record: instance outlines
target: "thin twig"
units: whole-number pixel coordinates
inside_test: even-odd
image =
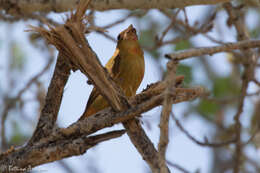
[[[231,144],[236,142],[236,139],[232,139],[227,141],[216,143],[211,143],[206,140],[207,141],[202,142],[193,137],[189,132],[185,129],[184,128],[176,117],[176,116],[173,115],[173,113],[171,113],[172,117],[176,124],[183,133],[190,139],[197,144],[201,146],[214,147],[223,147],[223,146]]]
[[[256,48],[260,47],[260,40],[247,40],[243,41],[240,41],[232,43],[226,43],[220,46],[206,47],[194,48],[169,54],[164,55],[167,57],[167,58],[179,61],[182,60],[195,57],[199,57],[199,56],[207,54],[210,55],[221,52],[231,52],[236,49],[243,49],[252,48]]]
[[[191,172],[187,170],[181,166],[175,163],[173,163],[168,160],[167,163],[169,165],[180,171],[184,173],[189,173]]]
[[[33,84],[48,70],[53,62],[53,58],[50,58],[45,67],[37,74],[28,81],[24,88],[19,91],[17,95],[13,98],[9,98],[4,106],[2,115],[1,124],[1,143],[2,149],[6,149],[7,146],[5,134],[5,122],[7,118],[9,111],[14,107],[16,102],[20,100],[22,96],[32,85]]]
[[[244,49],[242,50],[243,56],[245,56],[246,57],[244,62],[241,63],[244,67],[244,73],[241,77],[242,81],[241,93],[239,98],[238,103],[237,111],[234,117],[235,124],[236,144],[235,152],[234,165],[234,173],[239,173],[240,171],[241,164],[242,158],[243,146],[241,140],[241,136],[242,126],[240,120],[241,115],[243,111],[244,104],[247,93],[248,86],[250,81],[255,78],[254,77],[254,73],[257,62],[256,61],[256,56],[255,51],[254,53],[252,49]],[[226,3],[225,2],[224,7],[228,14],[229,15],[228,22],[229,25],[234,25],[236,29],[237,33],[237,38],[239,41],[243,40],[250,41],[250,38],[249,33],[246,27],[245,26],[244,12],[240,9],[244,6],[240,6],[239,8],[233,7],[231,3]]]

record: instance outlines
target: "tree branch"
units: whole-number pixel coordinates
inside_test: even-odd
[[[140,9],[150,9],[157,8],[162,9],[177,8],[181,8],[192,5],[213,4],[221,3],[231,1],[229,0],[173,0],[135,0],[129,1],[125,0],[121,1],[115,0],[96,0],[92,1],[89,8],[92,9],[102,11],[106,10],[119,9],[127,9],[131,10]],[[53,12],[63,12],[71,10],[75,8],[77,4],[78,0],[49,0],[45,1],[39,0],[21,0],[17,1],[13,0],[0,0],[0,9],[3,9],[7,11],[7,13],[16,15],[21,14],[26,14],[36,12],[46,12],[44,13]]]
[[[157,86],[149,89],[131,99],[130,102],[135,105],[127,110],[117,113],[116,113],[109,108],[101,111],[81,121],[75,123],[64,129],[57,129],[47,140],[58,140],[64,138],[73,136],[75,137],[83,135],[88,135],[93,133],[101,129],[112,126],[117,123],[124,122],[152,109],[153,108],[162,104],[164,98],[164,94],[157,93],[165,85],[165,89],[167,85],[160,82]],[[186,101],[190,101],[198,97],[205,95],[205,90],[200,87],[195,88],[191,88],[187,89],[181,88],[176,88],[175,93],[172,93],[173,104],[174,104]],[[163,89],[162,92],[163,93]]]
[[[21,89],[15,97],[7,99],[7,103],[4,105],[3,112],[1,116],[1,144],[2,150],[4,150],[8,147],[7,146],[5,135],[5,122],[7,118],[9,111],[14,107],[16,102],[20,100],[25,91],[27,91],[31,86],[34,83],[48,70],[53,62],[53,58],[50,58],[47,64],[46,65],[40,72],[30,79],[23,89]]]
[[[176,124],[183,133],[191,140],[195,143],[201,146],[212,147],[223,147],[223,146],[231,144],[236,142],[236,139],[231,139],[227,141],[222,142],[218,142],[212,143],[214,142],[208,142],[210,141],[206,140],[202,142],[198,140],[194,137],[184,128],[180,122],[176,117],[176,116],[173,115],[173,113],[171,113],[172,117]]]
[[[135,103],[137,105],[127,110],[122,112],[116,113],[109,108],[100,112],[81,121],[78,121],[71,125],[67,128],[60,128],[55,130],[48,136],[44,138],[39,141],[35,141],[32,145],[27,145],[21,148],[8,151],[5,153],[0,154],[0,166],[13,165],[21,167],[27,167],[30,165],[32,167],[56,160],[58,160],[75,155],[79,155],[85,153],[85,149],[86,150],[94,146],[93,142],[91,143],[88,139],[92,137],[85,138],[85,136],[93,133],[101,129],[115,125],[113,124],[124,122],[131,119],[135,116],[147,111],[159,105],[161,105],[164,99],[164,94],[159,94],[158,92],[166,88],[166,84],[160,82],[155,85],[149,87],[151,88],[144,91],[140,94],[131,99],[131,103]],[[188,101],[205,94],[205,90],[201,88],[186,89],[180,88],[176,88],[175,93],[172,94],[173,103]],[[158,157],[151,158],[153,153],[147,153],[148,154],[144,155],[153,161]],[[144,148],[141,150],[148,152],[150,148]],[[100,141],[94,140],[99,143]]]
[[[45,100],[45,104],[43,108],[36,128],[28,144],[30,145],[39,140],[49,135],[53,128],[55,124],[62,99],[64,88],[68,79],[70,72],[69,62],[67,62],[63,55],[59,53],[58,57],[53,76],[51,80]]]
[[[175,61],[169,61],[167,65],[168,70],[167,71],[167,75],[165,80],[167,87],[167,88],[164,95],[165,95],[163,103],[163,107],[161,115],[160,123],[159,128],[160,126],[160,137],[158,147],[159,157],[160,171],[161,173],[165,173],[169,172],[166,166],[166,160],[165,156],[168,143],[169,139],[168,134],[169,117],[172,109],[173,100],[171,96],[171,94],[175,93],[176,74],[177,64],[179,64]]]
[[[2,172],[8,172],[8,169],[11,165],[11,167],[25,168],[30,167],[32,168],[38,165],[51,162],[65,158],[73,156],[80,155],[84,154],[87,150],[93,147],[97,144],[101,142],[122,136],[125,132],[125,130],[117,130],[119,131],[114,131],[103,134],[98,135],[89,137],[67,138],[66,139],[58,140],[54,142],[50,141],[46,143],[35,143],[32,148],[30,145],[4,153],[0,155],[0,168],[3,169],[6,167],[7,170],[0,170]]]
[[[195,57],[195,56],[199,56],[207,54],[210,55],[221,52],[231,52],[236,49],[240,49],[256,48],[260,47],[260,40],[247,40],[243,41],[239,41],[234,43],[227,43],[220,46],[208,47],[195,48],[177,52],[175,53],[167,54],[165,55],[167,58],[179,61],[182,60]]]
[[[249,82],[254,79],[254,75],[255,69],[257,62],[256,53],[251,49],[245,49],[241,51],[243,52],[242,56],[244,56],[242,63],[244,67],[244,71],[242,76],[241,77],[242,81],[241,94],[238,100],[238,104],[237,111],[234,117],[235,124],[236,144],[235,152],[234,165],[234,173],[239,173],[240,171],[242,159],[243,150],[243,146],[241,140],[242,125],[240,121],[240,118],[243,111],[245,99],[247,94],[247,90],[249,85]],[[231,3],[226,3],[225,2],[224,7],[229,15],[228,24],[232,25],[236,28],[237,34],[237,39],[238,41],[245,40],[250,40],[249,32],[245,26],[244,15],[243,11],[239,8],[233,7]]]

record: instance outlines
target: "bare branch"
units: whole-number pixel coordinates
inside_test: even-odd
[[[5,122],[7,118],[8,114],[11,108],[12,109],[15,105],[15,103],[21,99],[21,97],[25,91],[27,91],[31,86],[33,84],[49,69],[53,61],[53,60],[51,57],[46,65],[40,72],[30,79],[23,89],[20,90],[17,95],[13,98],[11,98],[7,99],[7,103],[5,105],[3,109],[3,112],[1,116],[2,117],[1,122],[1,143],[2,149],[6,149],[7,145],[6,143],[5,132]]]
[[[165,80],[167,87],[167,88],[165,91],[163,105],[163,109],[161,114],[160,125],[159,124],[160,130],[160,137],[158,146],[158,150],[160,167],[160,171],[161,173],[165,173],[169,172],[166,166],[166,161],[165,156],[168,143],[169,139],[168,138],[168,132],[169,118],[172,108],[173,100],[171,96],[175,91],[176,76],[176,72],[177,66],[178,63],[174,61],[170,61],[167,65],[168,70],[167,72],[167,76]]]
[[[49,135],[55,124],[62,99],[64,88],[67,81],[70,73],[70,69],[71,69],[68,64],[69,64],[61,54],[59,54],[53,76],[51,80],[45,100],[45,104],[43,108],[36,128],[29,142],[29,145],[40,139]]]
[[[185,129],[184,128],[176,117],[176,116],[173,115],[173,113],[172,113],[172,117],[176,124],[183,133],[190,139],[197,144],[201,146],[214,147],[223,147],[223,146],[231,144],[236,142],[236,139],[232,139],[227,141],[216,143],[211,143],[206,140],[207,141],[202,142],[193,137],[189,132]]]
[[[241,76],[242,81],[241,94],[239,98],[238,103],[237,112],[234,117],[235,125],[236,141],[236,145],[234,162],[234,173],[239,173],[241,165],[242,157],[243,146],[241,140],[241,133],[242,129],[240,119],[241,115],[243,111],[244,103],[247,93],[248,86],[250,81],[254,79],[254,75],[255,69],[257,62],[256,53],[251,49],[244,49],[243,51],[242,49],[243,56],[246,57],[242,63],[245,69],[244,72],[243,76]],[[229,16],[228,23],[230,26],[233,25],[235,26],[237,33],[237,38],[239,41],[244,40],[250,40],[249,32],[248,31],[245,24],[244,13],[240,8],[237,8],[233,7],[231,3],[225,3],[224,6]],[[241,8],[244,6],[240,6]]]
[[[119,137],[125,133],[125,130],[121,130],[117,131],[114,131],[103,134],[98,135],[89,137],[67,138],[68,139],[59,140],[54,142],[50,141],[46,143],[40,143],[42,144],[34,143],[33,148],[29,145],[9,152],[3,153],[0,156],[0,165],[8,165],[7,168],[12,165],[21,168],[25,168],[29,166],[32,168],[38,165],[51,162],[72,156],[84,154],[87,150],[91,148],[97,144],[104,141]],[[1,170],[2,173],[6,171]]]
[[[195,57],[195,56],[199,56],[207,54],[210,55],[221,52],[231,52],[236,49],[243,49],[252,48],[256,48],[260,47],[260,40],[247,40],[243,41],[239,41],[234,43],[227,43],[220,46],[208,47],[195,48],[187,50],[181,51],[174,53],[164,55],[167,57],[167,58],[179,61],[182,60]]]
[[[135,105],[129,109],[123,112],[115,113],[109,108],[99,112],[81,121],[76,122],[65,129],[57,129],[47,140],[56,140],[61,139],[67,137],[86,135],[88,135],[106,127],[110,127],[117,123],[123,122],[135,117],[139,115],[144,112],[146,112],[151,109],[162,104],[164,98],[164,94],[160,94],[159,91],[163,91],[167,85],[161,82],[140,94],[136,95],[130,102]],[[205,90],[200,87],[197,88],[192,88],[188,89],[180,88],[176,88],[175,93],[172,93],[173,104],[185,101],[190,101],[205,94]]]
[[[125,1],[109,0],[100,0],[98,1],[92,1],[89,8],[102,11],[106,10],[119,9],[127,9],[131,10],[140,9],[150,9],[157,8],[161,9],[182,8],[191,5],[214,4],[222,3],[225,2],[229,2],[229,0],[172,0],[133,0],[129,1],[123,0]],[[17,1],[3,0],[0,3],[0,9],[4,9],[10,14],[26,14],[36,12],[43,12],[47,13],[52,11],[55,12],[62,12],[71,10],[75,8],[78,2],[77,0],[49,0],[45,1],[39,0],[21,0]]]
[[[16,165],[21,167],[25,167],[29,165],[34,166],[71,156],[76,155],[83,154],[88,148],[93,147],[95,143],[89,143],[89,140],[85,136],[93,133],[97,131],[106,127],[109,127],[117,123],[123,122],[132,119],[135,115],[139,115],[144,112],[162,104],[164,98],[164,94],[159,94],[158,91],[166,88],[166,85],[161,82],[156,85],[151,87],[131,100],[131,103],[136,103],[137,105],[125,111],[119,113],[115,113],[111,109],[107,109],[87,118],[77,122],[64,129],[57,129],[53,131],[50,135],[44,138],[39,141],[35,141],[32,145],[27,145],[19,149],[11,150],[7,152],[0,155],[0,165]],[[172,94],[173,103],[191,100],[204,94],[205,91],[201,88],[188,89],[176,88],[176,93]],[[153,161],[157,158],[151,158],[153,153],[147,153],[144,158],[147,157]],[[144,151],[150,152],[150,147],[141,149]],[[94,141],[98,142],[103,141],[104,137],[102,137],[102,140],[97,141],[97,139]]]
[[[190,172],[186,170],[186,169],[175,163],[173,163],[169,161],[167,161],[167,165],[168,164],[178,170],[184,173],[190,173]]]

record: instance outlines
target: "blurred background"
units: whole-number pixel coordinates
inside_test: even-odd
[[[100,27],[108,31],[104,32],[94,31],[86,35],[91,46],[104,65],[113,54],[116,46],[116,36],[132,23],[137,30],[140,42],[145,53],[145,77],[137,93],[142,91],[147,85],[163,79],[165,74],[167,60],[163,55],[170,53],[196,47],[221,45],[226,42],[237,42],[238,36],[236,28],[229,23],[229,16],[225,8],[221,5],[202,6],[191,6],[184,9],[158,10],[113,10],[101,12],[95,11],[87,11],[88,15],[91,16],[90,26]],[[14,19],[9,16],[0,15],[0,105],[1,133],[1,152],[13,145],[17,146],[25,144],[34,131],[54,68],[57,56],[57,52],[54,47],[49,45],[36,33],[26,32],[28,25],[39,26],[44,25],[36,19]],[[220,53],[209,56],[207,55],[184,60],[178,66],[177,73],[185,76],[183,87],[202,86],[208,89],[210,93],[208,97],[173,105],[172,111],[187,132],[198,141],[223,142],[235,137],[234,119],[238,106],[238,100],[241,90],[242,76],[244,69],[240,59],[236,56],[243,54],[238,51],[228,53]],[[122,172],[129,173],[149,173],[149,168],[130,141],[126,134],[119,138],[104,142],[89,150],[84,155],[70,158],[39,166],[33,169],[32,172],[42,171],[62,173],[75,173],[84,170],[91,173],[118,173]],[[199,145],[185,135],[171,117],[170,122],[169,144],[166,157],[170,170],[175,173],[185,172],[211,173],[232,172],[233,166],[235,145],[231,144],[220,147],[211,147]],[[241,139],[243,143],[241,172],[255,173],[260,172],[260,133],[259,129],[260,123],[260,83],[260,62],[258,61],[255,72],[256,81],[249,83],[241,117],[242,130]],[[57,122],[60,127],[66,127],[77,120],[84,111],[92,86],[87,84],[87,78],[79,71],[72,72],[66,86]],[[242,6],[235,4],[240,13],[239,17],[247,29],[251,39],[259,39],[260,33],[260,12],[256,1],[248,1]],[[161,107],[158,107],[142,115],[141,119],[143,127],[156,147],[159,139],[159,125]],[[63,23],[67,13],[51,13],[45,16],[54,23]],[[102,130],[101,132],[124,128],[119,124],[111,128]],[[255,51],[258,58],[260,52]]]

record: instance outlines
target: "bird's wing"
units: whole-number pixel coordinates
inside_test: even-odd
[[[99,93],[97,89],[95,88],[94,87],[90,95],[86,106],[85,111],[89,110],[88,109],[95,100],[99,95]]]
[[[119,75],[120,71],[119,70],[121,59],[119,55],[119,53],[114,59],[112,67],[110,74],[113,79],[116,79],[116,76]]]
[[[110,73],[111,77],[115,79],[116,75],[120,74],[119,73],[120,56],[119,55],[117,51],[116,51],[112,58],[110,58],[110,59],[106,65],[105,67],[108,71]],[[87,110],[90,106],[100,94],[96,88],[93,88],[93,89],[90,95],[87,103],[86,110]]]
[[[109,60],[105,66],[112,78],[114,78],[115,75],[119,73],[119,69],[120,59],[121,59],[119,55],[119,49],[116,49],[115,53],[114,54]]]

